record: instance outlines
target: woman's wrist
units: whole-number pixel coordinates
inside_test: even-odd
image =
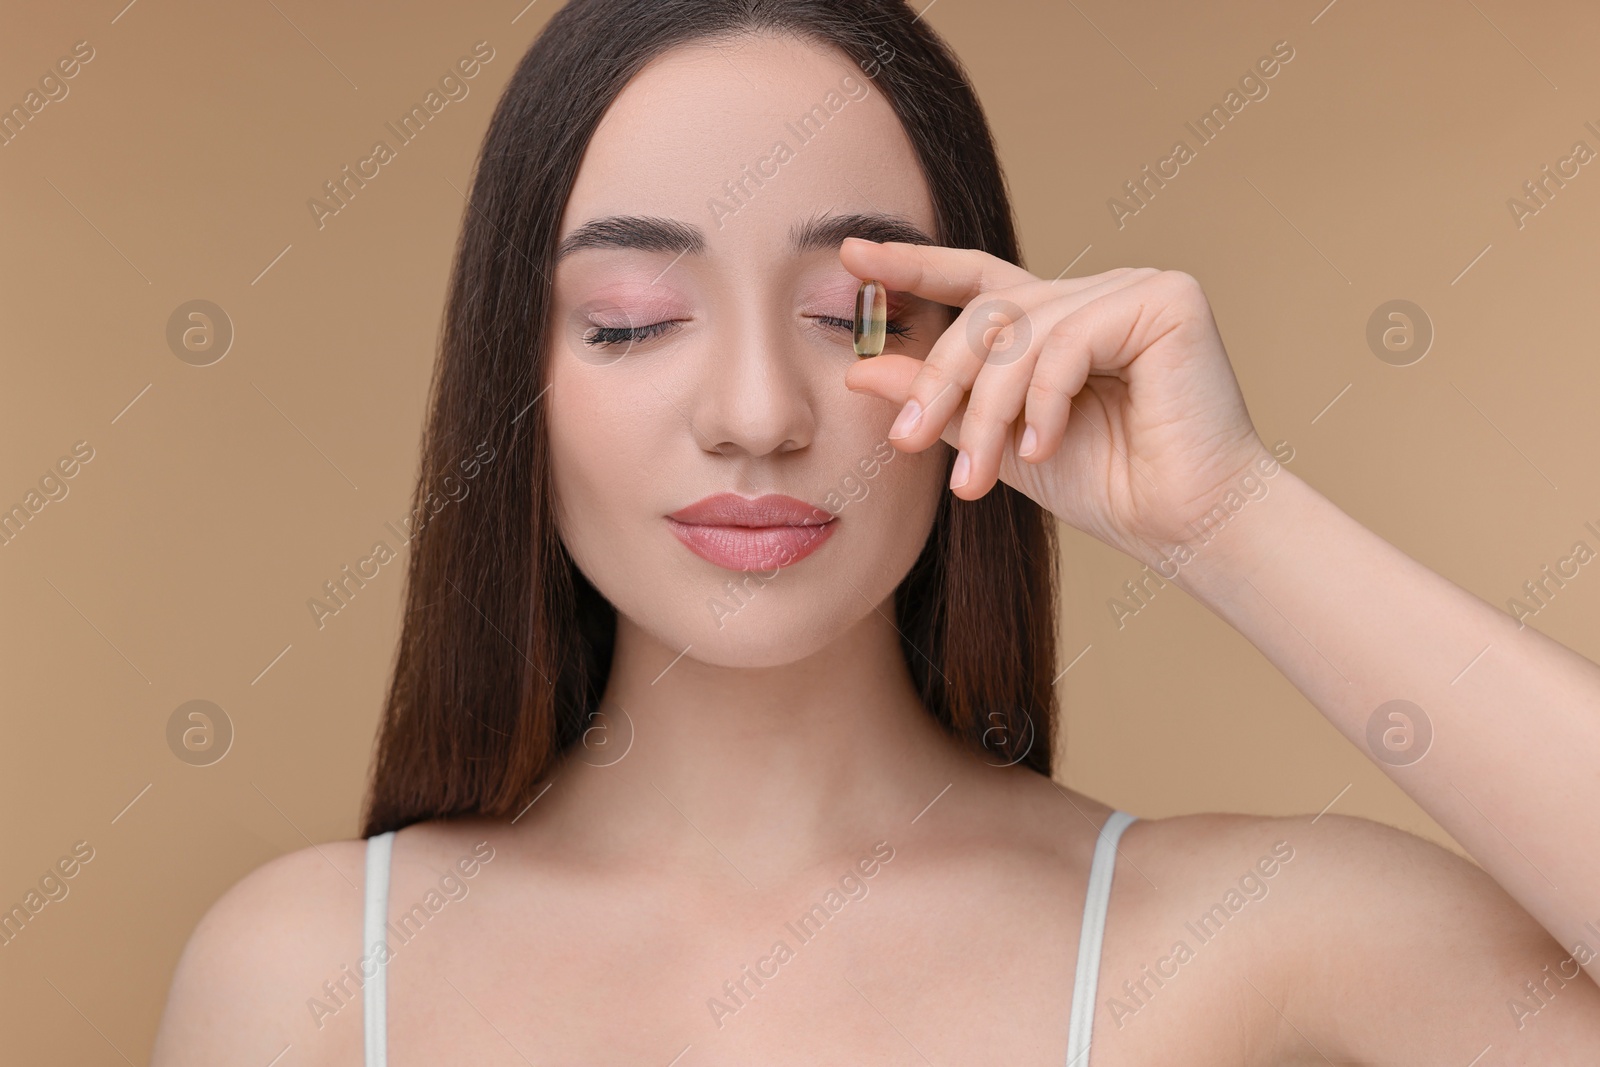
[[[1219,490],[1211,507],[1189,523],[1181,538],[1142,543],[1128,553],[1226,618],[1240,591],[1249,592],[1248,577],[1265,555],[1315,536],[1315,509],[1335,505],[1263,450],[1263,459],[1238,478],[1236,484]]]

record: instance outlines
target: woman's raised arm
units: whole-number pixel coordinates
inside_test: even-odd
[[[1200,283],[1184,272],[1141,268],[1046,281],[982,251],[848,239],[840,259],[853,274],[963,310],[922,360],[891,353],[860,361],[846,372],[846,384],[904,406],[888,436],[900,450],[917,451],[942,439],[959,450],[952,468],[951,491],[974,500],[1002,480],[1076,527],[1140,560],[1189,591],[1247,637],[1346,735],[1476,858],[1485,870],[1600,982],[1600,667],[1409,558],[1279,465],[1255,432]],[[1274,478],[1273,492],[1240,510],[1241,485],[1266,475]],[[1217,511],[1241,513],[1202,545],[1196,533],[1216,524]]]

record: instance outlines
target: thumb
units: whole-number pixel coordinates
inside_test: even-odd
[[[866,393],[883,398],[892,405],[892,413],[885,427],[885,433],[910,395],[910,386],[924,365],[924,361],[898,353],[886,353],[858,361],[846,369],[845,384],[852,391]],[[963,396],[957,410],[941,430],[940,439],[954,449],[959,447],[959,433],[969,397]]]

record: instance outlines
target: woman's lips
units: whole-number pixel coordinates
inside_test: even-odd
[[[763,571],[791,564],[808,556],[830,537],[835,525],[832,521],[817,525],[794,525],[761,527],[706,525],[681,522],[668,516],[666,520],[674,533],[691,551],[718,566],[741,571]]]
[[[832,534],[836,518],[826,510],[782,494],[769,494],[753,499],[725,492],[712,495],[664,517],[675,535],[694,553],[719,566],[740,571],[773,569],[799,561],[819,548]]]

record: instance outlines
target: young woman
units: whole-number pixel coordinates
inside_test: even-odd
[[[990,133],[960,66],[917,14],[896,0],[572,0],[554,16],[512,77],[486,135],[458,247],[417,499],[446,497],[413,545],[405,621],[361,839],[281,856],[239,882],[201,921],[176,970],[155,1064],[1000,1064],[1593,1064],[1600,1055],[1600,858],[1600,668],[1418,565],[1284,470],[1254,432],[1203,294],[1189,274],[1145,268],[1042,280],[1023,268]],[[1158,568],[1241,630],[1348,736],[1433,724],[1423,758],[1366,749],[1483,867],[1407,834],[1331,811],[1286,819],[1221,814],[1138,820],[1052,781],[1055,523],[1062,520]],[[863,278],[889,289],[887,348],[864,361],[853,350],[854,299]],[[1249,479],[1271,473],[1275,487],[1199,548],[1193,533]]]

